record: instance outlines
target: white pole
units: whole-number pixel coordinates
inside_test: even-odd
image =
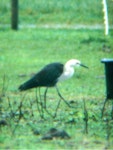
[[[105,31],[105,35],[108,35],[109,33],[109,29],[108,16],[107,4],[106,0],[104,0],[102,1],[103,5],[104,19]]]

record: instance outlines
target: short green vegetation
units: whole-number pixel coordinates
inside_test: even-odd
[[[90,24],[88,25],[97,24],[103,24],[104,21],[102,0],[95,0],[93,1],[89,0],[83,1],[85,0],[66,0],[68,1],[62,0],[34,0],[33,2],[30,0],[25,1],[23,0],[18,0],[19,2],[19,24],[23,25],[24,24],[36,24],[37,26],[39,25],[50,24],[48,25],[63,24],[71,25],[80,24]],[[0,9],[1,10],[0,15],[0,24],[10,24],[11,9],[11,5],[10,1],[7,1],[1,0]],[[110,25],[113,25],[112,9],[113,5],[113,1],[111,0],[107,0],[108,8],[109,21]]]
[[[7,29],[1,32],[0,37],[0,58],[0,89],[1,97],[0,99],[1,119],[7,121],[7,126],[1,125],[0,130],[1,130],[0,139],[0,147],[3,149],[29,149],[27,148],[34,149],[82,149],[102,149],[108,146],[112,147],[112,122],[110,112],[111,107],[109,102],[107,105],[103,120],[101,117],[101,111],[105,95],[104,65],[100,62],[102,58],[112,58],[113,50],[111,34],[106,38],[102,30],[89,30],[51,29],[22,29],[17,32]],[[74,77],[64,82],[58,84],[60,90],[62,94],[69,103],[73,102],[71,105],[75,106],[75,108],[70,108],[62,102],[58,110],[55,120],[44,111],[45,121],[41,118],[37,107],[36,98],[36,90],[34,89],[21,93],[18,90],[18,86],[23,82],[30,78],[33,73],[35,73],[42,67],[48,63],[57,61],[64,63],[71,58],[75,58],[80,60],[89,67],[89,70],[82,68],[77,68]],[[42,135],[53,127],[66,130],[71,137],[71,139],[65,140],[56,139],[48,141],[41,140]],[[50,88],[47,97],[47,108],[50,113],[53,114],[58,103],[59,99],[54,88]],[[88,134],[85,134],[86,130],[84,117],[84,105],[83,100],[85,101],[88,114]],[[40,135],[34,135],[32,131],[36,129],[40,131]],[[20,113],[19,105],[23,114],[18,123]],[[12,112],[16,112],[16,117],[11,116]],[[42,99],[43,97],[44,87],[41,90]],[[16,132],[13,134],[13,129]]]
[[[77,149],[82,150],[88,150],[95,149],[93,150],[113,149],[113,121],[111,118],[111,100],[107,103],[103,118],[101,118],[101,112],[106,93],[104,73],[104,64],[101,63],[101,59],[106,58],[112,58],[113,54],[113,31],[111,28],[108,36],[104,36],[104,29],[92,30],[88,29],[56,28],[52,29],[49,25],[49,29],[41,27],[48,24],[56,26],[59,24],[71,25],[80,24],[86,25],[103,24],[102,2],[97,0],[93,1],[89,0],[85,2],[82,0],[61,0],[46,1],[44,0],[40,1],[35,0],[32,2],[29,0],[26,1],[20,0],[19,5],[20,11],[19,24],[24,25],[24,24],[28,25],[32,24],[37,25],[43,25],[37,28],[20,28],[17,32],[3,26],[4,25],[10,24],[10,1],[1,1],[0,8],[0,24],[2,24],[0,27],[0,149],[34,149],[50,150],[69,149],[73,150]],[[58,84],[59,90],[68,103],[76,108],[69,108],[62,100],[57,113],[56,118],[52,118],[44,109],[40,111],[40,104],[37,105],[36,89],[29,90],[22,93],[18,91],[18,86],[28,79],[45,65],[52,62],[60,62],[64,63],[68,60],[74,58],[79,60],[89,67],[89,69],[81,68],[83,67],[76,68],[73,78]],[[54,88],[49,88],[47,96],[47,109],[50,114],[54,115],[59,99],[59,98]],[[66,131],[69,135],[70,139],[53,138],[52,140],[42,140],[43,135],[51,129],[49,128],[55,128]],[[112,15],[111,11],[112,1],[109,0],[109,7],[110,15]],[[41,98],[43,101],[43,94],[45,89],[41,88]],[[110,17],[110,23],[112,26],[112,17]],[[44,118],[41,117],[43,113]]]

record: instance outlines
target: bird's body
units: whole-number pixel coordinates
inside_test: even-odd
[[[62,74],[63,70],[63,64],[59,63],[52,63],[45,66],[45,67],[41,69],[38,73],[29,80],[20,86],[19,88],[21,91],[36,87],[50,87],[55,86],[55,85],[58,81],[59,76]]]
[[[63,65],[62,63],[55,62],[57,63],[52,63],[47,65],[43,68],[34,76],[29,80],[21,85],[20,84],[19,90],[22,91],[33,88],[38,87],[52,87],[56,85],[59,81],[65,80],[73,76],[74,72],[74,67],[77,66],[81,65],[82,66],[87,67],[83,65],[82,65],[80,61],[75,59],[73,59],[69,60],[66,64]]]

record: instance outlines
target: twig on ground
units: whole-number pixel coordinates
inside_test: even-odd
[[[88,112],[86,106],[85,99],[83,99],[83,103],[84,111],[84,115],[85,127],[85,132],[87,135],[88,131]]]

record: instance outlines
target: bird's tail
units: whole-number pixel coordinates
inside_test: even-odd
[[[21,85],[20,85],[18,89],[21,91],[24,91],[38,86],[35,80],[33,78],[29,80]]]

